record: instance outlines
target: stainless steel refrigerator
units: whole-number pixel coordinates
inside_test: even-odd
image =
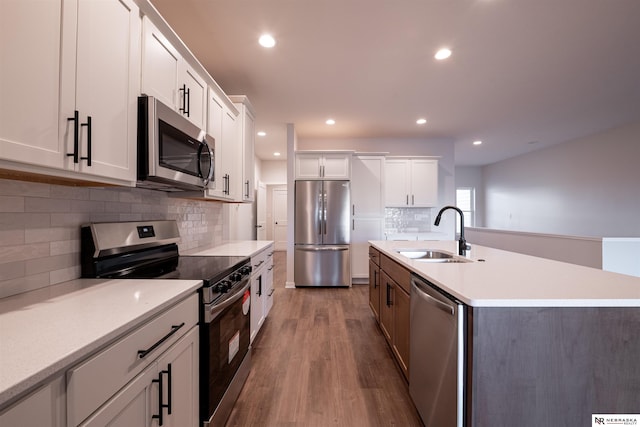
[[[296,286],[351,286],[350,251],[350,182],[342,180],[308,180],[310,181],[295,181],[295,224],[294,247],[294,280]]]

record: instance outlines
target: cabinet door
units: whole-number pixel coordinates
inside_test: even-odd
[[[405,207],[409,206],[410,198],[409,178],[410,170],[410,165],[408,160],[404,159],[387,159],[385,163],[385,206],[390,207]]]
[[[0,426],[12,427],[16,426],[58,427],[64,427],[64,382],[61,377],[48,383],[13,405],[4,411],[0,413]]]
[[[377,264],[376,264],[371,260],[369,260],[369,304],[377,321],[381,320],[380,319],[380,270]]]
[[[261,326],[264,321],[264,278],[265,280],[264,268],[261,268],[259,272],[252,275],[251,292],[251,310],[250,314],[251,332],[250,340],[252,343],[258,333]]]
[[[80,159],[78,170],[84,173],[132,181],[136,178],[137,97],[139,90],[139,54],[141,23],[138,8],[132,0],[89,1],[81,0],[78,4],[78,18],[76,88],[75,110],[79,111],[81,123],[88,123],[80,128],[80,157],[91,158],[91,163]],[[64,112],[73,117],[73,107]],[[63,85],[62,90],[63,98],[67,92]]]
[[[207,86],[205,80],[191,67],[183,60],[180,63],[180,76],[178,84],[179,100],[179,111],[200,129],[205,129],[206,121]]]
[[[222,168],[223,162],[223,152],[222,129],[223,123],[224,107],[222,102],[213,90],[209,87],[208,98],[208,109],[207,134],[214,138],[215,143],[214,152],[214,181],[205,192],[206,197],[213,197],[218,198],[224,196],[223,189]]]
[[[355,156],[352,160],[352,167],[351,184],[352,192],[351,196],[352,202],[352,214],[357,217],[384,217],[384,183],[383,179],[385,162],[384,157],[380,156],[376,157],[370,156]]]
[[[393,311],[395,282],[381,269],[380,274],[381,283],[380,284],[381,289],[380,298],[380,326],[384,336],[391,345],[392,343],[392,335],[394,328],[394,316]]]
[[[159,374],[163,376],[163,403],[171,405],[171,414],[166,408],[163,413],[163,426],[174,427],[195,427],[199,425],[199,342],[198,327],[196,326],[159,358],[157,363]]]
[[[379,240],[382,238],[384,222],[384,218],[359,218],[357,217],[352,219],[351,246],[351,252],[352,278],[367,278],[369,273],[368,264],[369,253],[368,250],[369,247],[368,240]]]
[[[18,0],[2,0],[0,4],[0,37],[2,44],[0,52],[0,155],[1,159],[58,168],[63,167],[66,150],[58,136],[58,125],[61,114],[59,102],[61,60],[62,0],[41,2]]]
[[[420,207],[432,207],[438,205],[438,164],[437,160],[425,159],[413,159],[411,162],[411,175],[410,180],[412,189],[411,194],[411,206]]]
[[[157,364],[153,363],[132,380],[106,403],[87,419],[78,426],[83,427],[101,427],[105,426],[116,427],[152,426],[152,415],[158,415],[159,383],[154,382],[157,378]]]
[[[393,344],[392,347],[401,368],[406,379],[408,379],[409,369],[409,339],[410,317],[410,296],[398,285],[393,292],[394,315],[392,340]]]
[[[155,97],[163,103],[174,109],[178,110],[176,88],[178,87],[179,65],[181,58],[177,51],[146,16],[143,20],[144,37],[143,42],[142,75],[142,93]]]
[[[319,154],[297,154],[295,160],[295,179],[321,179],[322,156]]]
[[[242,176],[241,153],[241,148],[238,143],[238,130],[237,117],[230,110],[226,110],[223,116],[222,155],[223,159],[222,178],[226,175],[226,180],[223,179],[223,186],[226,185],[225,198],[233,200],[239,200],[241,193],[240,193]]]
[[[323,158],[323,168],[322,170],[324,179],[350,179],[351,173],[351,154],[325,154]]]
[[[243,201],[252,201],[255,199],[254,192],[254,178],[255,156],[254,152],[255,148],[255,119],[249,110],[244,107],[243,130],[243,174]]]

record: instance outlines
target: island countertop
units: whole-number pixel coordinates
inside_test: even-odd
[[[389,257],[469,306],[478,307],[640,307],[640,278],[552,260],[472,244],[472,248],[465,257],[472,262],[448,263],[433,263],[410,259],[397,252],[401,249],[429,249],[445,251],[457,256],[457,241],[369,241],[371,245]]]
[[[0,408],[4,405],[94,352],[197,291],[203,282],[196,280],[77,279],[63,284],[0,299]]]

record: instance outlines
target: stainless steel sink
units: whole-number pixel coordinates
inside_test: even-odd
[[[472,261],[461,257],[457,257],[450,253],[431,249],[399,249],[395,251],[401,255],[416,261],[438,263],[459,263],[470,262]]]

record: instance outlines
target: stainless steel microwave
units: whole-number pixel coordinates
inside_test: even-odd
[[[170,192],[202,190],[214,181],[214,139],[177,112],[151,96],[140,96],[138,100],[138,137],[137,186],[141,187]]]

